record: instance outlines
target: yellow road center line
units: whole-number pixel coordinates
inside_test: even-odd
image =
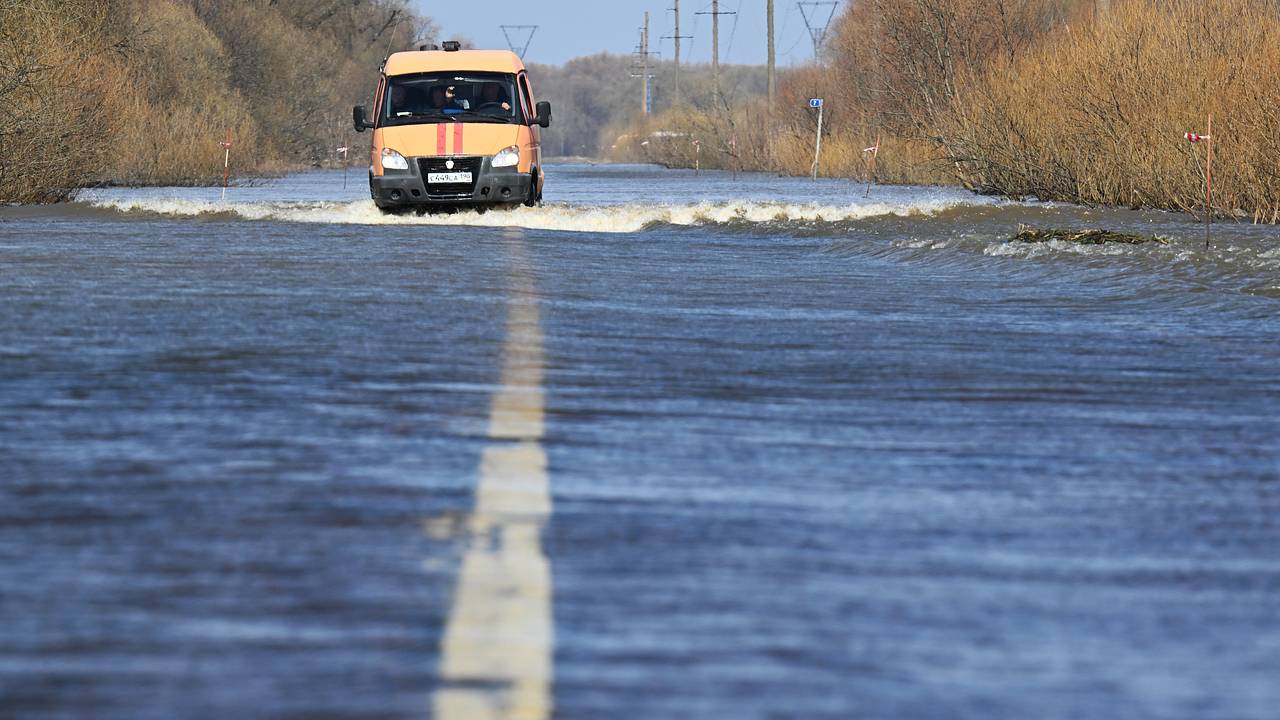
[[[512,263],[512,280],[499,389],[492,399],[488,436],[499,442],[482,451],[475,509],[467,521],[469,541],[441,646],[441,687],[433,696],[433,717],[439,720],[544,720],[551,716],[554,636],[552,601],[551,566],[540,545],[541,531],[551,513],[547,456],[540,442],[544,432],[543,341],[536,284],[520,231],[512,229],[505,236]]]

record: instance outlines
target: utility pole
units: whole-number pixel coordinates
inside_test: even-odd
[[[523,58],[527,52],[533,37],[539,25],[499,25],[502,31],[512,52]],[[516,44],[512,38],[511,32],[519,33],[524,32],[528,32],[523,45],[518,50]]]
[[[768,39],[767,43],[768,83],[768,96],[771,109],[776,99],[776,69],[774,0],[767,0],[767,27]]]
[[[649,49],[649,11],[644,12],[644,25],[642,39],[642,90],[643,94],[642,98],[643,112],[646,116],[650,113],[649,100],[649,67],[648,63]]]
[[[649,12],[644,13],[644,24],[639,30],[639,42],[636,49],[637,63],[633,65],[631,77],[642,77],[642,113],[646,115],[650,114],[650,82],[653,78],[649,69],[649,57],[654,54],[649,49]]]
[[[719,60],[719,21],[718,0],[712,0],[713,34],[713,76],[716,96],[719,97],[720,93]]]
[[[838,2],[834,1],[826,1],[824,2],[798,2],[802,17],[813,41],[815,62],[819,61],[822,47],[828,30],[835,13]],[[828,16],[822,24],[818,25],[822,7],[828,9]],[[813,11],[812,19],[806,8]]]
[[[680,76],[681,42],[684,39],[691,39],[691,36],[682,36],[680,32],[680,0],[673,0],[674,6],[670,9],[674,14],[674,36],[665,36],[661,39],[672,39],[674,42],[674,58],[675,62],[674,73],[674,94],[675,104],[679,105],[680,99]]]
[[[733,15],[737,12],[720,12],[719,7],[719,0],[712,0],[710,12],[699,12],[698,15],[712,15],[712,32],[713,36],[712,43],[712,62],[714,93],[716,102],[718,105],[721,97],[721,88],[719,66],[719,16],[724,15]]]

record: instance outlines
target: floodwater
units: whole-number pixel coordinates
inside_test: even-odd
[[[381,217],[366,198],[360,173],[316,172],[229,190],[110,188],[53,208],[0,208],[0,716],[22,718],[1040,718],[1276,718],[1280,690],[1280,231],[1243,224],[1219,225],[1207,250],[1202,227],[1186,216],[1003,202],[927,188],[865,188],[846,182],[667,171],[646,166],[551,166],[544,208],[472,215]],[[1008,242],[1020,227],[1109,228],[1164,236],[1168,244],[1084,246]]]

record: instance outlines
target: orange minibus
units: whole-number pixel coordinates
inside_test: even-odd
[[[353,107],[353,123],[358,132],[373,129],[369,178],[371,197],[383,211],[522,203],[532,206],[541,202],[543,187],[540,129],[550,126],[551,108],[548,102],[535,102],[527,72],[519,56],[509,51],[461,50],[457,42],[445,42],[442,49],[426,46],[422,50],[390,54],[380,72],[372,119],[364,106]]]

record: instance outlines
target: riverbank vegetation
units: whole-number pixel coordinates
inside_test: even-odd
[[[1182,139],[1184,131],[1206,132],[1207,115],[1213,113],[1215,211],[1270,222],[1280,221],[1280,38],[1280,9],[1273,0],[1111,0],[861,0],[842,12],[820,65],[782,72],[775,104],[760,96],[734,102],[705,95],[633,124],[628,134],[637,140],[618,148],[617,159],[642,159],[683,167],[694,165],[805,174],[812,166],[817,115],[806,107],[809,96],[826,98],[821,175],[864,178],[871,172],[868,148],[880,144],[875,174],[880,181],[908,183],[955,183],[982,193],[1096,204],[1190,210],[1204,206],[1205,148]]]
[[[338,146],[348,144],[350,106],[367,100],[376,69],[387,52],[435,38],[435,26],[414,12],[410,0],[0,0],[0,202],[45,202],[63,199],[79,187],[106,182],[141,184],[207,184],[221,179],[223,155],[219,142],[232,134],[234,170],[239,174],[270,172],[331,161]]]

